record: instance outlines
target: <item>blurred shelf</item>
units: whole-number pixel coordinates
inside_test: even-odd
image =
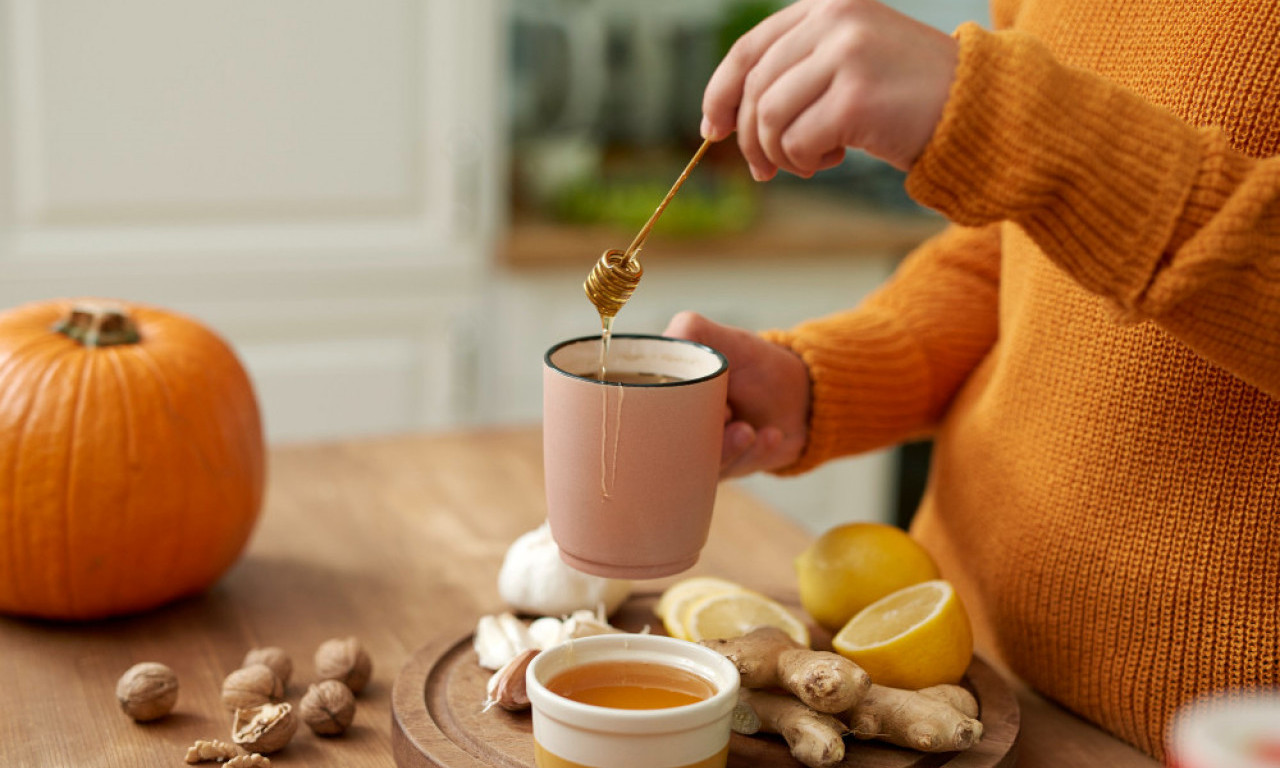
[[[810,258],[900,258],[924,240],[944,229],[945,219],[929,212],[888,211],[833,195],[783,188],[766,190],[761,196],[755,222],[745,231],[709,236],[665,236],[660,220],[642,251],[645,263],[688,260],[700,262]],[[499,264],[517,270],[576,266],[587,268],[608,248],[625,248],[636,234],[616,227],[558,222],[517,210],[499,250]]]

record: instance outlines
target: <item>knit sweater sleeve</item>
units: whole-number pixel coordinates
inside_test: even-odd
[[[1016,31],[987,32],[969,23],[956,31],[961,57],[951,96],[935,134],[908,176],[908,190],[917,200],[962,224],[976,227],[1003,220],[1019,225],[1049,258],[1087,290],[1106,298],[1122,322],[1155,321],[1206,359],[1275,397],[1280,397],[1280,157],[1253,159],[1235,150],[1220,129],[1193,127],[1168,111],[1095,74],[1060,64],[1035,37]]]
[[[785,331],[768,331],[763,337],[792,349],[806,362],[811,378],[811,412],[807,445],[799,460],[777,474],[796,474],[830,459],[890,445],[930,431],[956,392],[996,339],[1000,241],[999,225],[980,228],[951,227],[922,245],[904,260],[890,280],[855,309],[812,320]]]

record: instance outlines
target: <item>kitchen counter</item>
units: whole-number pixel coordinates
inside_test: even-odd
[[[373,658],[373,680],[359,697],[355,722],[345,736],[320,739],[301,726],[290,745],[271,759],[278,766],[385,768],[393,766],[390,693],[396,674],[415,649],[443,636],[464,638],[480,615],[504,610],[496,589],[496,571],[511,540],[544,520],[539,432],[523,429],[403,437],[278,448],[271,453],[266,506],[247,552],[233,569],[207,593],[140,616],[77,625],[0,618],[0,751],[6,766],[177,766],[195,739],[228,739],[230,718],[218,699],[222,680],[253,646],[277,645],[293,656],[294,674],[286,695],[295,703],[313,678],[313,650],[328,637],[358,636]],[[719,495],[711,539],[694,573],[724,576],[771,595],[795,594],[791,561],[812,538],[800,528],[729,483]],[[1157,766],[1153,761],[1018,685],[1023,726],[1019,767]],[[113,694],[116,680],[130,665],[155,660],[173,667],[182,684],[177,706],[171,716],[149,724],[135,724],[121,712]],[[644,582],[644,589],[660,589],[675,579]]]
[[[751,227],[743,231],[701,236],[667,234],[659,221],[641,254],[646,267],[685,263],[749,265],[754,262],[803,259],[849,260],[891,258],[895,261],[946,226],[944,218],[926,211],[891,211],[821,193],[780,188],[761,195]],[[567,266],[587,269],[606,248],[626,248],[636,231],[605,225],[581,225],[558,222],[517,210],[499,252],[499,264],[517,270]]]

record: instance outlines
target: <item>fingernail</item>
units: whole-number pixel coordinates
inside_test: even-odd
[[[701,122],[700,129],[700,135],[705,139],[714,140],[714,136],[712,132],[712,127],[708,117],[704,115]]]
[[[754,180],[758,182],[763,182],[767,178],[763,172],[753,165],[749,165],[750,173]]]

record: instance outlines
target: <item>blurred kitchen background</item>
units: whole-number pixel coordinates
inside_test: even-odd
[[[233,343],[253,376],[272,443],[539,423],[542,352],[556,340],[600,332],[580,284],[602,250],[625,247],[697,145],[702,88],[730,41],[781,3],[739,0],[0,0],[0,306],[61,296],[94,295],[150,302],[193,314]],[[852,306],[883,280],[907,251],[942,225],[904,196],[899,172],[858,154],[810,182],[785,177],[761,186],[751,182],[731,141],[716,146],[673,203],[645,247],[645,280],[617,321],[618,332],[661,332],[674,312],[692,308],[720,321],[759,330]],[[751,478],[743,484],[815,532],[845,520],[894,520],[919,487],[919,463],[910,452],[888,451],[831,465],[800,479]],[[980,0],[891,0],[901,10],[945,31],[988,15]]]

